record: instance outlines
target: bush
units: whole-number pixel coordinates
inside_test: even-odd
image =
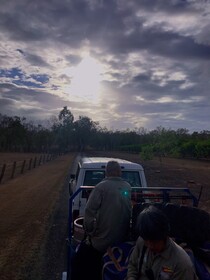
[[[143,160],[150,160],[154,157],[153,148],[151,145],[146,146],[142,147],[142,151],[141,151],[140,155]]]

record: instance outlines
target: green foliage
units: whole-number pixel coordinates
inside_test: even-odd
[[[160,126],[149,132],[142,128],[135,128],[135,130],[127,129],[123,131],[116,130],[116,131],[109,130],[105,127],[100,127],[98,123],[86,116],[80,116],[76,121],[70,110],[65,105],[58,115],[51,119],[51,123],[46,127],[40,124],[36,124],[32,122],[27,122],[25,118],[20,118],[17,116],[11,117],[0,114],[0,151],[11,151],[44,152],[78,150],[82,151],[86,149],[111,150],[116,150],[129,152],[140,153],[142,159],[147,160],[151,159],[157,155],[160,159],[165,156],[200,158],[210,158],[210,131],[193,132],[191,135],[188,130],[183,128],[176,130],[167,129]]]
[[[172,147],[172,148],[169,155],[172,157],[177,158],[181,157],[180,156],[180,148],[177,146],[176,146]]]
[[[141,152],[142,147],[141,144],[133,144],[129,145],[121,145],[119,148],[120,151],[130,152],[135,153],[137,153]]]
[[[199,158],[209,158],[210,156],[210,139],[208,140],[198,141],[200,142],[196,143],[195,148],[196,157]]]
[[[194,140],[189,140],[189,141],[181,143],[180,146],[180,153],[182,157],[191,157],[189,156],[195,157],[196,155],[196,151],[195,147],[196,145]]]
[[[142,150],[140,154],[140,157],[144,160],[151,160],[154,156],[153,148],[152,145],[146,145],[148,146],[144,146],[143,145]]]

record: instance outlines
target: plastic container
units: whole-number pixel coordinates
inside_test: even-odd
[[[74,235],[73,237],[76,242],[80,243],[84,238],[84,232],[83,225],[84,217],[78,217],[78,218],[74,220]]]

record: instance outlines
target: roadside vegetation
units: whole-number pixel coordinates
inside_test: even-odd
[[[12,117],[0,114],[0,152],[17,152],[56,153],[74,151],[95,150],[132,152],[141,154],[142,159],[150,159],[156,156],[160,158],[167,156],[181,158],[210,159],[210,130],[190,133],[187,128],[182,128],[175,130],[158,127],[152,131],[148,131],[144,128],[137,128],[133,130],[128,129],[123,131],[115,130],[116,131],[109,130],[105,127],[101,127],[99,123],[94,121],[86,116],[80,116],[76,121],[70,110],[65,106],[60,112],[58,116],[54,116],[43,124],[33,122],[17,116]]]

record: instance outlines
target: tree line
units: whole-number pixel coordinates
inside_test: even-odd
[[[86,116],[80,116],[76,121],[70,110],[65,105],[58,115],[49,120],[48,125],[38,124],[16,116],[13,117],[0,114],[0,152],[39,152],[50,153],[54,152],[83,151],[87,149],[104,150],[113,150],[126,151],[138,153],[145,159],[149,159],[155,156],[163,157],[164,156],[200,158],[210,158],[210,131],[206,130],[199,132],[190,133],[186,128],[181,128],[176,130],[168,129],[160,126],[153,130],[148,131],[144,128],[140,128],[133,130],[127,129],[122,131],[118,130],[113,131],[101,126],[96,122]]]

